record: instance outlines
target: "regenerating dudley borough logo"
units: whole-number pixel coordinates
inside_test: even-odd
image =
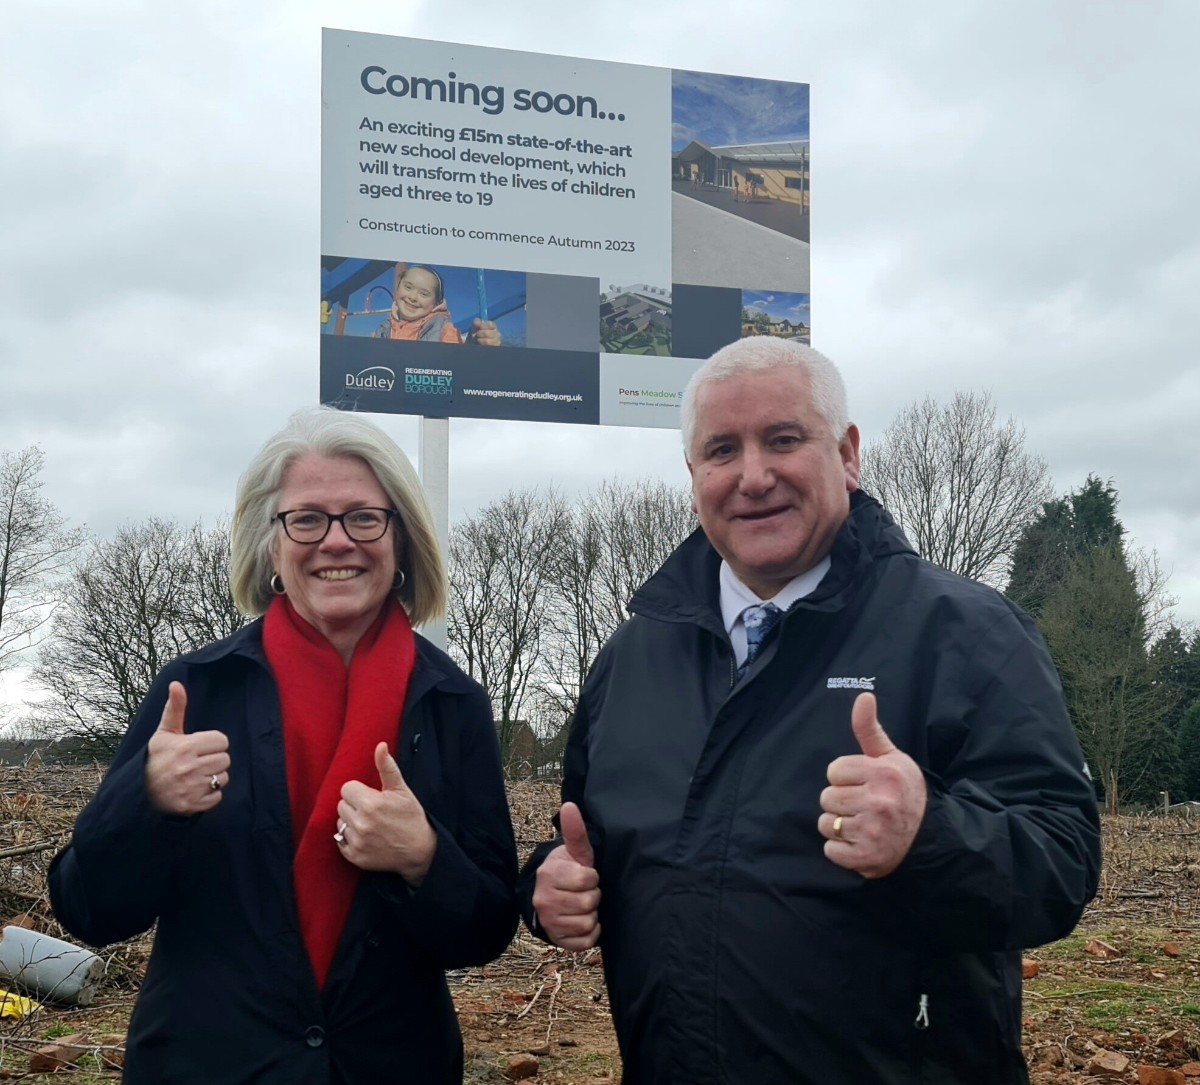
[[[408,394],[436,396],[450,396],[453,392],[453,372],[445,369],[407,368],[404,371],[404,391]]]

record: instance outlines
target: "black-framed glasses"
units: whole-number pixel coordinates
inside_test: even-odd
[[[378,540],[386,533],[390,520],[399,514],[396,509],[366,507],[352,510],[339,514],[330,514],[321,510],[309,509],[282,510],[272,517],[272,522],[280,522],[289,538],[298,543],[305,544],[319,543],[326,537],[333,522],[339,522],[348,537],[356,542],[370,542]]]

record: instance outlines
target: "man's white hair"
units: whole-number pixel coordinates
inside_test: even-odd
[[[743,373],[763,371],[790,366],[796,367],[808,377],[813,406],[839,442],[850,425],[845,387],[839,371],[831,360],[812,348],[796,342],[765,336],[751,336],[736,341],[718,350],[694,373],[685,389],[681,405],[682,440],[687,461],[691,462],[696,422],[696,404],[699,391],[705,385],[735,378]]]

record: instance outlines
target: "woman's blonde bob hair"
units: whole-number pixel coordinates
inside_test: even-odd
[[[264,613],[273,595],[268,584],[273,572],[274,517],[285,470],[298,457],[314,454],[326,457],[356,457],[366,463],[399,515],[395,536],[398,569],[404,573],[403,584],[393,592],[416,626],[438,618],[445,612],[447,593],[446,574],[431,515],[420,481],[405,453],[383,431],[363,417],[331,408],[310,408],[295,412],[284,428],[267,440],[239,480],[231,537],[231,590],[240,611],[253,617]]]

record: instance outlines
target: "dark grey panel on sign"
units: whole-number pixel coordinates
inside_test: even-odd
[[[359,337],[322,335],[320,402],[352,410],[437,417],[466,417],[593,424],[599,421],[599,360],[596,352],[569,351],[380,340]]]
[[[673,310],[672,355],[683,358],[706,358],[720,348],[741,337],[742,293],[739,289],[690,285],[675,283],[672,288]]]
[[[531,273],[526,276],[527,345],[531,348],[599,352],[599,279]]]

